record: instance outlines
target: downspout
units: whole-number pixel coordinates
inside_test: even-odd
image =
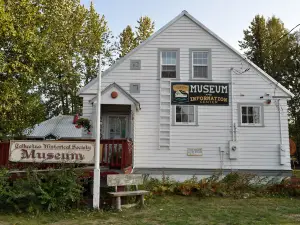
[[[281,121],[282,123],[281,115],[280,100],[279,98],[278,100],[278,106],[279,120],[280,134],[280,144],[283,145],[283,140],[282,129],[282,125]]]
[[[230,71],[230,77],[231,89],[230,87],[231,91],[231,115],[232,119],[231,117],[232,125],[231,123],[232,133],[232,141],[236,141],[235,125],[234,120],[234,100],[233,93],[234,95],[233,86],[233,68],[231,68]]]
[[[278,99],[278,106],[279,120],[280,136],[280,143],[279,147],[280,155],[280,164],[283,165],[285,164],[285,150],[283,144],[282,126],[281,110],[280,103],[280,99]]]

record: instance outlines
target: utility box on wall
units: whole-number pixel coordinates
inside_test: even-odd
[[[230,141],[229,144],[229,158],[232,159],[238,159],[238,151],[239,153],[238,143],[235,141]]]

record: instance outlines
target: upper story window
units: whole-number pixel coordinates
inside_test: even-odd
[[[191,65],[190,77],[191,79],[206,80],[210,80],[211,78],[211,66],[210,59],[211,57],[210,50],[192,49],[190,49],[190,59]]]
[[[162,54],[161,71],[162,71],[161,76],[163,78],[176,78],[176,66],[177,62],[176,57],[176,51],[162,51],[161,54]]]
[[[261,104],[239,104],[239,117],[240,126],[263,126],[263,105]]]
[[[160,51],[159,49],[159,53],[160,61],[159,59],[160,64],[159,69],[159,78],[178,78],[179,76],[179,49],[161,49]]]

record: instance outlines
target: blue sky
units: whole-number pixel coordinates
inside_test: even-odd
[[[274,15],[280,18],[288,29],[291,29],[295,26],[300,23],[300,0],[212,0],[139,0],[93,0],[96,9],[98,13],[105,16],[109,27],[113,34],[117,36],[127,25],[135,26],[139,17],[146,15],[155,21],[155,25],[156,31],[171,20],[183,10],[187,10],[192,15],[219,36],[239,51],[238,43],[243,37],[243,29],[246,29],[256,14],[260,14],[266,17],[270,17]],[[88,6],[91,0],[80,0],[84,5]]]

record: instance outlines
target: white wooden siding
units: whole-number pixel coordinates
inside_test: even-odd
[[[287,110],[286,100],[281,100],[282,108],[282,130],[286,152],[286,161],[285,165],[280,165],[279,146],[280,140],[278,111],[274,101],[269,105],[264,105],[264,127],[238,127],[238,114],[237,103],[262,103],[266,100],[259,97],[266,94],[282,96],[287,96],[287,94],[278,89],[273,83],[251,67],[249,71],[240,75],[233,74],[234,96],[234,121],[237,126],[237,138],[239,145],[239,160],[230,160],[227,153],[229,146],[228,142],[232,139],[231,126],[231,106],[198,106],[198,118],[199,126],[171,126],[171,150],[159,150],[158,144],[159,126],[159,109],[160,105],[159,98],[160,83],[158,79],[158,48],[180,48],[180,82],[188,81],[190,76],[189,48],[210,48],[212,56],[212,82],[230,82],[230,69],[243,70],[249,67],[246,62],[202,29],[188,18],[184,16],[166,30],[136,52],[128,59],[120,64],[102,79],[102,89],[114,82],[129,92],[129,83],[141,83],[141,89],[139,94],[132,94],[141,104],[141,110],[135,114],[135,168],[184,168],[207,169],[219,169],[221,164],[219,148],[225,149],[224,160],[224,169],[250,169],[273,170],[290,170]],[[188,157],[185,150],[189,148],[203,148],[203,157]],[[130,70],[130,59],[141,59],[141,70]],[[88,97],[84,97],[84,116],[91,116],[91,108],[88,104]],[[97,85],[93,84],[85,93],[96,93]]]

